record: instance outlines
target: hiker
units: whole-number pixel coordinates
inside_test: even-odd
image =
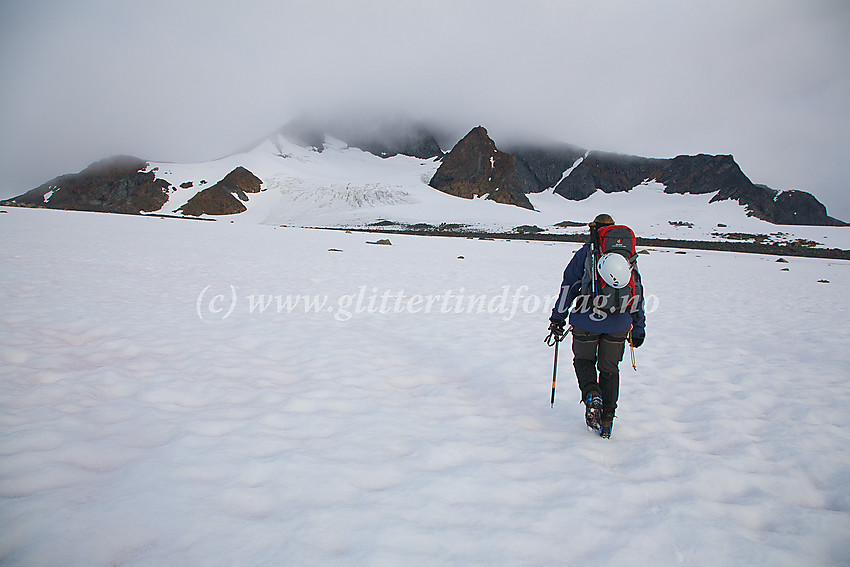
[[[642,285],[636,262],[634,233],[628,227],[616,225],[610,215],[600,214],[589,224],[590,238],[574,255],[564,271],[559,297],[551,314],[549,330],[557,341],[565,337],[565,323],[568,313],[573,337],[572,348],[574,356],[573,362],[585,410],[586,425],[607,439],[610,435],[619,394],[619,364],[623,357],[626,340],[635,348],[641,347],[645,338],[645,317]]]

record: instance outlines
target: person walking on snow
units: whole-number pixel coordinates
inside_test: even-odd
[[[619,364],[622,360],[627,338],[635,349],[643,344],[646,336],[642,284],[636,263],[633,234],[627,227],[620,227],[632,235],[631,258],[624,263],[622,253],[600,254],[599,232],[607,227],[616,226],[611,215],[600,214],[589,225],[591,238],[575,254],[565,269],[558,299],[552,311],[549,329],[557,341],[565,337],[565,323],[568,315],[572,333],[573,364],[585,409],[585,415],[587,426],[606,438],[610,436],[619,394]],[[622,309],[599,309],[597,288],[607,282],[622,288],[624,284],[615,281],[617,277],[630,283],[632,292],[637,296],[627,310],[624,300]]]

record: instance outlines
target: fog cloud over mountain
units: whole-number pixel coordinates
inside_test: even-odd
[[[289,2],[155,1],[141,3],[35,0],[0,4],[0,197],[14,196],[59,174],[78,170],[107,155],[125,153],[149,159],[182,161],[207,160],[246,147],[305,111],[322,114],[403,113],[438,124],[448,141],[483,123],[495,140],[527,136],[543,136],[588,147],[648,156],[669,157],[684,153],[732,153],[752,180],[779,189],[801,188],[817,195],[833,215],[850,221],[850,203],[842,164],[850,150],[850,58],[850,9],[846,2],[773,0],[692,2],[663,1],[527,2],[446,1]]]

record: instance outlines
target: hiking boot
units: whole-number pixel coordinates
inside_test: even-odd
[[[614,411],[606,408],[602,412],[601,417],[599,431],[600,436],[604,438],[610,438],[613,424],[613,420],[615,416]]]
[[[595,431],[599,431],[601,423],[602,413],[602,400],[600,396],[594,393],[589,395],[585,401],[586,410],[585,411],[585,415],[587,427]]]

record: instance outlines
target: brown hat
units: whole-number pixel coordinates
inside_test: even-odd
[[[599,214],[588,226],[595,227],[602,226],[611,225],[615,224],[613,219],[610,215],[606,214]]]

